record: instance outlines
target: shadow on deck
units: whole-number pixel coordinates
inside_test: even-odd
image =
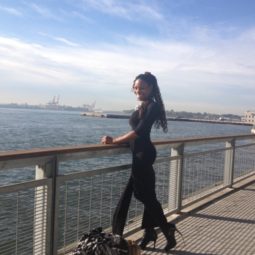
[[[167,254],[190,255],[255,255],[255,181],[253,176],[253,181],[242,187],[235,187],[230,193],[225,195],[223,199],[216,199],[205,206],[201,206],[191,212],[187,212],[180,215],[176,225],[183,235],[184,243],[179,233],[176,234],[177,240],[177,246]],[[157,242],[155,250],[152,247],[153,244],[149,245],[147,250],[143,251],[142,254],[149,254],[153,255],[160,254],[166,254],[163,249],[166,243],[164,236],[160,232]],[[137,234],[130,237],[138,240],[140,236]]]

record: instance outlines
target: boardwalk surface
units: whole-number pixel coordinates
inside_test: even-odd
[[[217,201],[201,210],[197,211],[193,213],[177,224],[178,229],[181,231],[185,240],[185,245],[180,237],[177,233],[177,239],[178,243],[177,247],[169,252],[169,254],[190,255],[255,255],[255,182],[227,196],[223,199]],[[165,244],[165,240],[162,234],[160,233],[155,250],[149,247],[148,250],[142,252],[143,255],[149,254],[153,255],[164,254],[163,248]]]

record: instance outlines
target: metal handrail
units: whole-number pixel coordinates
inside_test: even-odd
[[[98,144],[94,145],[81,145],[71,146],[52,148],[44,148],[27,150],[23,150],[0,152],[0,171],[4,169],[9,169],[13,168],[17,165],[20,167],[39,164],[39,165],[52,160],[53,157],[58,157],[58,161],[67,161],[71,159],[75,159],[94,158],[100,156],[113,155],[125,153],[129,153],[128,145],[125,144],[121,145],[107,145]],[[203,137],[184,138],[178,139],[174,139],[162,141],[153,141],[154,145],[158,147],[170,146],[171,147],[177,147],[181,145],[185,146],[203,144],[208,142],[212,143],[221,141],[222,142],[234,139],[235,140],[254,139],[255,135],[251,134],[244,134],[242,135],[221,136]]]
[[[0,152],[0,161],[12,160],[13,159],[18,159],[37,158],[50,156],[55,155],[63,155],[72,153],[93,152],[104,151],[109,150],[114,150],[125,149],[129,146],[125,144],[119,145],[113,144],[115,145],[92,144],[94,145],[82,145],[70,146],[51,148],[45,148],[25,150],[9,151],[4,152]],[[232,139],[240,140],[243,139],[255,139],[255,134],[246,134],[238,135],[234,135],[222,136],[212,136],[200,137],[184,138],[165,140],[156,140],[152,143],[157,146],[162,145],[173,145],[183,144],[188,145],[193,144],[197,144],[210,142],[225,141]]]
[[[117,174],[122,171],[126,172],[131,168],[130,164],[106,167],[96,169],[84,172],[61,174],[59,172],[59,164],[66,161],[73,160],[86,159],[117,155],[129,152],[128,145],[106,145],[99,144],[95,145],[81,145],[52,148],[47,148],[1,152],[0,155],[0,171],[12,169],[18,167],[22,172],[22,167],[32,166],[36,166],[35,175],[35,180],[0,187],[0,195],[4,196],[15,192],[19,193],[30,189],[34,189],[34,212],[32,218],[34,218],[34,234],[33,241],[35,246],[33,254],[57,254],[59,249],[58,244],[58,235],[60,204],[61,188],[64,184],[67,190],[64,191],[67,197],[68,191],[65,183],[75,180],[79,180],[83,178],[92,178],[98,176],[106,176],[109,174]],[[152,141],[157,148],[162,148],[171,149],[168,155],[162,158],[159,157],[155,163],[156,166],[163,167],[165,171],[170,173],[166,176],[168,184],[168,194],[169,194],[166,211],[179,213],[183,207],[184,189],[186,188],[184,182],[184,174],[189,172],[193,173],[197,169],[184,169],[186,161],[189,167],[189,160],[201,161],[205,157],[211,156],[213,161],[214,156],[220,154],[221,158],[216,160],[214,165],[219,164],[221,173],[223,177],[219,180],[215,180],[214,185],[219,183],[219,188],[221,189],[232,186],[234,177],[235,161],[235,155],[238,149],[254,148],[255,144],[254,141],[255,135],[249,134],[244,134],[240,135],[236,135],[205,137],[200,137],[173,139],[164,141]],[[225,147],[208,149],[204,151],[186,152],[184,147],[204,144],[219,143],[225,142]],[[201,187],[201,191],[191,188],[192,192],[197,195],[197,191],[201,193],[200,200],[203,195],[207,196],[209,191],[204,194],[204,187]],[[249,140],[253,142],[238,146],[234,143],[239,140]],[[254,170],[254,165],[249,166],[248,173]],[[17,200],[18,206],[20,206],[18,194]],[[254,156],[250,161],[254,164]],[[239,174],[245,176],[247,172]],[[252,149],[249,153],[254,153]],[[41,239],[43,236],[43,243]]]

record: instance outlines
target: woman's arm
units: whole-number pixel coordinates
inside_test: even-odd
[[[137,137],[137,133],[136,135],[135,131],[131,131],[123,135],[119,136],[115,138],[113,138],[109,136],[105,136],[101,139],[101,143],[106,144],[122,144],[136,139]]]

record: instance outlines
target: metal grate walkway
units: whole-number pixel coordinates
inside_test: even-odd
[[[223,199],[216,201],[208,206],[189,214],[186,218],[178,222],[177,226],[184,236],[185,245],[180,237],[177,233],[177,239],[178,243],[177,247],[169,252],[169,254],[190,255],[255,255],[255,182],[252,184],[241,188],[227,196]],[[165,244],[165,240],[162,234],[159,234],[155,251],[150,245],[147,250],[141,253],[154,255],[159,254],[165,254],[163,248]]]

